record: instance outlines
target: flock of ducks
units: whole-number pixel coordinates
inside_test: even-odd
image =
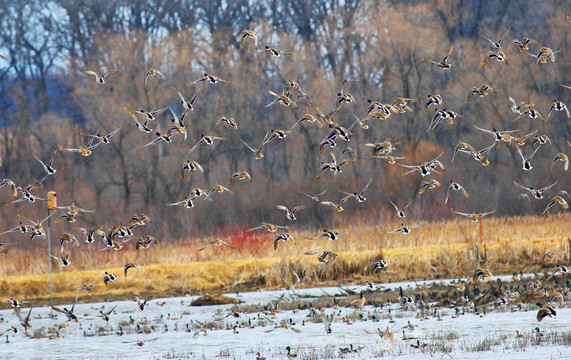
[[[238,133],[238,123],[234,118],[222,117],[212,127],[229,133],[224,136],[202,134],[186,155],[190,155],[200,146],[213,146],[235,135],[252,153],[255,160],[262,159],[269,144],[284,140],[299,126],[315,126],[324,132],[317,149],[321,155],[327,146],[326,158],[316,170],[315,180],[320,181],[330,174],[329,182],[345,168],[358,160],[357,152],[348,146],[356,124],[363,130],[368,130],[373,121],[386,120],[391,116],[413,111],[408,104],[420,99],[395,97],[391,103],[369,100],[368,111],[345,127],[336,118],[341,110],[357,101],[347,90],[352,86],[357,86],[358,80],[344,79],[331,110],[323,113],[295,80],[287,80],[281,92],[267,91],[273,98],[266,106],[296,107],[306,105],[310,108],[288,129],[269,129],[257,147],[251,147]],[[535,153],[548,151],[551,141],[546,134],[540,134],[539,129],[520,137],[517,130],[486,129],[474,125],[475,129],[491,135],[492,144],[480,149],[460,140],[453,151],[452,162],[458,153],[467,154],[483,166],[489,166],[491,151],[500,149],[500,143],[515,144],[522,163],[522,170],[526,173],[533,169],[532,162]],[[107,134],[79,132],[88,139],[87,144],[70,147],[59,146],[46,158],[34,155],[43,170],[42,177],[24,185],[7,178],[1,180],[0,188],[8,188],[10,197],[17,198],[6,205],[46,201],[34,192],[42,187],[47,178],[56,174],[56,155],[60,152],[74,152],[88,158],[98,147],[108,145],[123,127],[121,126]],[[185,122],[188,116],[199,104],[198,98],[203,88],[197,87],[190,98],[174,86],[174,92],[182,108],[180,115],[168,106],[153,110],[136,110],[125,104],[126,115],[137,129],[146,135],[153,133],[152,125],[166,109],[171,117],[171,124],[166,133],[154,132],[155,137],[141,147],[147,147],[163,143],[168,144],[181,137],[185,140],[189,136]],[[108,227],[103,225],[90,228],[72,227],[71,231],[82,235],[85,243],[94,245],[99,237],[105,247],[93,251],[120,251],[126,242],[135,240],[137,250],[142,250],[158,244],[157,239],[149,235],[135,236],[135,230],[153,221],[145,214],[134,214],[129,220]],[[407,164],[402,161],[404,157],[395,155],[401,142],[389,137],[383,141],[363,144],[371,151],[365,157],[384,160],[391,166],[397,165],[405,169],[402,175],[420,175],[422,182],[417,192],[417,197],[441,187],[441,183],[430,175],[439,175],[446,170],[440,155],[417,164]],[[0,234],[28,234],[30,239],[45,238],[45,222],[54,215],[56,222],[75,223],[78,217],[94,212],[72,205],[58,207],[48,216],[39,220],[31,220],[17,213],[20,221]],[[198,205],[197,200],[214,201],[214,196],[237,195],[231,188],[238,181],[252,182],[252,175],[245,171],[234,171],[225,185],[217,183],[206,189],[195,187],[181,200],[165,204],[168,206],[181,206],[188,209]],[[567,210],[569,194],[564,190],[547,194],[558,182],[542,187],[520,184],[514,180],[514,186],[525,191],[517,199],[548,199],[543,215],[557,205]],[[366,201],[366,193],[374,179],[370,177],[363,187],[354,191],[339,189],[340,199],[330,198],[325,200],[325,191],[315,195],[305,194],[311,201],[341,214],[344,210],[343,205],[351,200],[358,204]],[[550,105],[546,118],[542,116],[533,103],[523,102],[519,103],[509,96],[507,104],[517,119],[526,116],[532,119],[540,118],[545,126],[556,112],[563,112],[569,120],[571,115],[566,104],[557,99]],[[556,52],[532,39],[525,38],[521,41],[514,39],[507,48],[536,58],[537,65],[555,61]],[[436,108],[445,102],[441,94],[427,94],[425,101],[425,112],[434,107],[434,115],[428,124],[427,131],[435,130],[444,119],[451,125],[464,116],[450,109]],[[268,46],[258,49],[258,36],[252,29],[241,32],[240,46],[250,53],[266,53],[275,57],[294,56],[294,52],[281,50]],[[64,232],[60,237],[60,256],[49,255],[63,267],[71,266],[73,249],[81,243],[73,232]],[[265,230],[273,235],[274,249],[278,248],[279,243],[295,242],[289,226],[264,222],[246,231]],[[485,56],[480,66],[486,66],[493,60],[509,64],[501,44],[509,33],[509,28],[496,42],[478,31],[480,36],[489,42],[492,49]],[[202,77],[185,85],[192,87],[203,86],[226,85],[232,83],[212,74],[205,73]],[[307,205],[289,206],[278,204],[274,207],[284,213],[288,222],[295,222]],[[197,160],[189,159],[181,164],[180,179],[194,172],[204,173],[204,168]],[[84,75],[93,76],[99,85],[104,85],[118,74],[118,69],[101,73],[91,70],[83,70]],[[476,96],[481,98],[498,92],[486,83],[469,91],[466,101],[470,101]],[[459,182],[451,181],[444,198],[444,204],[454,197],[453,191],[459,191],[469,200],[469,192]],[[332,262],[339,255],[331,251],[309,251],[304,255],[315,256],[320,263]],[[461,212],[450,208],[451,212],[476,222],[495,211]],[[12,300],[14,312],[25,331],[30,327],[31,308],[25,318],[20,311],[19,302]],[[322,232],[308,240],[325,239],[336,242],[344,233],[324,228]],[[454,49],[453,44],[442,61],[421,58],[445,70],[453,66],[449,61]],[[237,249],[231,243],[219,238],[215,238],[196,251],[203,251],[213,246]],[[550,305],[539,304],[538,320],[557,315],[555,309]],[[562,162],[564,171],[568,170],[569,158],[564,152],[554,154],[551,168]],[[422,224],[405,224],[403,219],[399,228],[385,232],[407,234]],[[407,210],[416,198],[400,208],[390,199],[398,218],[405,219]],[[167,78],[157,69],[151,68],[144,75],[145,88],[151,77]],[[73,306],[70,310],[53,307],[55,311],[65,314],[69,321],[77,321]],[[100,282],[107,286],[119,278],[116,274],[105,272]],[[492,276],[488,269],[478,269],[474,275],[474,282]],[[373,271],[386,269],[388,265],[385,259],[377,259],[372,266]],[[137,263],[127,263],[124,269],[125,279],[130,269],[139,270]],[[0,243],[0,256],[7,255],[9,243]],[[150,299],[136,299],[142,312]],[[80,287],[84,291],[90,292],[99,283]],[[536,54],[530,50],[530,46],[541,46]],[[113,310],[101,314],[107,321]],[[563,88],[570,89],[568,85],[560,84]],[[293,356],[288,346],[288,356]],[[565,267],[558,267],[559,273]]]

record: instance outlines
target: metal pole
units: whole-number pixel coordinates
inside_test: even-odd
[[[46,228],[47,236],[48,255],[49,263],[49,279],[50,301],[50,305],[53,306],[53,299],[52,278],[52,270],[51,249],[50,228],[50,219],[49,217],[52,209],[48,208],[47,213],[48,216]],[[50,310],[50,317],[52,317],[53,319],[54,313],[53,315],[53,310],[54,309]]]
[[[50,219],[51,211],[56,209],[57,205],[57,195],[55,191],[49,191],[47,195],[48,202],[47,213],[48,218],[47,219],[46,229],[47,237],[48,254],[49,262],[49,279],[50,301],[50,317],[54,318],[53,309],[53,296],[52,275],[52,271],[51,248],[50,225]]]

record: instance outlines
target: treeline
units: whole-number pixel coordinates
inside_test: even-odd
[[[515,121],[507,98],[532,102],[545,118],[554,99],[570,102],[570,91],[557,84],[570,82],[569,45],[571,25],[560,10],[565,10],[566,2],[496,1],[314,1],[294,0],[258,1],[180,1],[152,0],[103,2],[34,0],[19,2],[2,0],[0,6],[0,53],[9,59],[0,61],[0,175],[22,186],[44,176],[42,167],[33,155],[47,162],[55,149],[77,147],[90,141],[79,132],[106,134],[121,127],[110,143],[98,146],[90,157],[59,151],[54,158],[55,175],[47,178],[41,196],[51,189],[58,191],[60,205],[75,204],[98,211],[78,221],[86,226],[127,222],[133,213],[145,213],[155,220],[146,231],[167,238],[183,238],[242,229],[267,221],[282,224],[288,220],[274,205],[309,206],[298,215],[298,226],[332,227],[361,220],[376,222],[395,216],[388,199],[402,205],[416,197],[422,178],[416,174],[401,176],[408,169],[365,156],[372,151],[363,145],[391,138],[402,140],[394,154],[405,164],[417,164],[439,155],[447,170],[435,177],[443,186],[420,196],[410,208],[413,221],[448,218],[450,207],[463,212],[497,210],[497,216],[542,212],[547,203],[520,201],[513,181],[538,188],[559,181],[553,193],[570,187],[569,175],[558,165],[551,169],[551,162],[557,152],[571,153],[565,141],[571,138],[570,120],[556,111],[545,126],[540,120],[523,117]],[[343,88],[356,98],[332,117],[345,128],[366,115],[369,99],[391,104],[394,96],[420,99],[409,103],[413,111],[370,122],[367,130],[355,126],[349,144],[358,155],[358,161],[343,166],[341,174],[315,179],[320,163],[331,160],[327,150],[318,154],[319,144],[330,128],[319,129],[313,124],[301,123],[284,140],[277,139],[263,146],[264,157],[258,161],[239,139],[256,148],[270,129],[290,129],[305,113],[316,114],[306,98],[299,98],[297,107],[265,106],[274,99],[267,91],[280,93],[286,81],[295,80],[324,114],[333,109],[344,78],[354,79]],[[515,144],[502,143],[490,153],[490,166],[484,167],[462,153],[451,163],[453,149],[460,139],[480,149],[493,144],[493,136],[475,129],[473,124],[486,129],[516,130],[519,137],[537,130],[551,139],[532,158],[533,170],[525,174]],[[170,110],[163,111],[149,126],[154,129],[149,135],[139,132],[125,108],[153,110],[170,106],[179,115],[183,110],[172,87],[177,87],[188,99],[199,91],[194,109],[185,119],[190,139],[175,135],[172,143],[143,146],[170,128]],[[435,111],[424,112],[424,100],[428,94],[442,94],[444,106],[466,117],[450,126],[444,120],[434,131],[426,131]],[[557,51],[556,61],[537,65],[534,58],[516,49],[506,50],[511,40],[529,37]],[[314,194],[327,190],[322,199],[337,202],[343,195],[337,189],[358,193],[372,177],[366,203],[346,202],[343,214],[311,201],[303,193]],[[231,188],[237,195],[213,193],[213,201],[198,200],[192,210],[164,205],[183,199],[193,187],[210,189],[216,182]],[[31,217],[43,217],[45,205],[24,203],[1,207],[2,223],[6,229],[17,225],[16,212]],[[261,49],[266,45],[295,53],[291,56],[274,57],[265,52],[251,54],[239,46],[242,29],[253,29],[258,35]],[[483,68],[480,63],[491,48],[478,31],[495,40],[510,28],[502,46],[510,65],[493,61]],[[447,205],[442,204],[450,179],[460,183],[471,193],[470,200],[456,194]],[[470,88],[487,83],[499,93],[466,101]],[[200,138],[200,134],[222,136],[227,140],[186,153]],[[184,86],[206,73],[217,75],[232,83]],[[453,43],[452,68],[446,71],[420,58],[442,60]],[[102,86],[81,72],[89,68],[98,73],[118,69]],[[187,159],[198,161],[206,170],[179,177],[180,168]],[[228,186],[231,173],[246,170],[252,175],[252,183],[239,181]],[[213,126],[223,116],[237,120],[238,130]],[[151,68],[159,69],[167,78],[149,77],[144,87],[145,73]],[[3,201],[10,201],[8,190],[0,189]],[[344,143],[333,149],[339,159]],[[531,46],[530,53],[537,54],[540,46]],[[529,139],[523,153],[530,155]]]

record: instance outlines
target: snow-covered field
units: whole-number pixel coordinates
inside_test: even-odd
[[[390,359],[571,359],[571,308],[557,308],[557,318],[547,318],[538,324],[535,309],[512,311],[513,306],[498,308],[489,305],[485,316],[466,311],[454,318],[455,310],[446,308],[428,311],[426,318],[421,318],[419,310],[405,310],[395,304],[382,308],[367,306],[363,309],[331,307],[323,310],[326,316],[338,313],[328,335],[325,323],[314,321],[320,317],[313,310],[279,311],[274,314],[250,313],[238,313],[239,317],[229,316],[232,305],[197,307],[188,306],[195,297],[152,299],[142,313],[136,303],[127,301],[76,305],[74,313],[82,319],[77,323],[69,323],[69,327],[60,329],[58,338],[53,332],[55,326],[65,322],[66,317],[59,313],[56,319],[50,318],[50,307],[33,308],[29,333],[44,336],[39,338],[29,338],[21,333],[9,333],[0,340],[0,359],[255,359],[257,351],[268,359],[287,359],[286,345],[301,359],[370,359],[382,357]],[[238,295],[242,307],[259,304],[270,309],[281,294],[285,293],[284,302],[302,298],[305,302],[315,297],[331,296],[342,293],[338,288],[306,289],[242,293]],[[0,332],[20,323],[12,310],[1,310]],[[117,304],[108,324],[98,316],[100,310],[107,311]],[[394,342],[377,335],[378,329],[384,330],[388,327],[394,334]],[[339,349],[351,345],[361,350],[343,355]],[[414,283],[386,284],[386,287],[416,287]],[[205,332],[198,331],[198,322],[209,325]],[[276,327],[283,322],[298,330]],[[210,330],[210,324],[216,324],[220,329]],[[364,287],[352,286],[352,290],[361,291]],[[24,306],[21,313],[25,316],[29,310]],[[134,342],[147,341],[140,347]],[[524,336],[516,337],[516,329]],[[408,329],[409,321],[415,329]],[[403,340],[403,335],[414,339]],[[539,325],[540,333],[533,331]]]

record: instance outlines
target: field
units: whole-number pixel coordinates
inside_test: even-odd
[[[489,268],[493,274],[531,273],[552,272],[557,264],[567,263],[569,250],[568,242],[570,217],[566,214],[541,217],[483,218],[483,244],[480,246],[479,225],[464,219],[424,224],[407,235],[384,233],[399,227],[396,222],[385,227],[363,224],[334,230],[344,233],[339,240],[311,239],[321,231],[293,232],[295,242],[280,243],[277,250],[273,249],[273,235],[267,232],[236,232],[223,238],[237,249],[211,246],[201,252],[195,251],[211,239],[197,239],[186,244],[162,242],[150,249],[138,251],[131,247],[117,252],[109,251],[93,256],[94,244],[82,244],[74,256],[73,263],[66,267],[54,266],[53,283],[55,303],[69,302],[78,296],[84,301],[118,300],[130,298],[133,294],[159,297],[212,292],[228,292],[288,287],[335,286],[341,284],[361,284],[366,281],[386,283],[407,280],[471,277],[476,267]],[[0,257],[0,293],[3,299],[35,300],[35,304],[45,304],[49,298],[48,258],[45,254],[45,247],[38,246],[33,250],[11,249],[7,256]],[[320,253],[326,250],[337,252],[340,256],[325,264],[318,262],[316,256],[303,255],[311,249]],[[385,259],[390,266],[385,271],[373,273],[371,266],[376,258]],[[102,281],[105,272],[119,274],[119,279],[105,287]],[[123,274],[123,266],[128,263],[137,263],[140,271],[130,270],[127,279]],[[97,284],[90,293],[75,290],[86,284]],[[555,253],[547,258],[544,253]],[[478,252],[480,260],[478,265],[476,258]]]

